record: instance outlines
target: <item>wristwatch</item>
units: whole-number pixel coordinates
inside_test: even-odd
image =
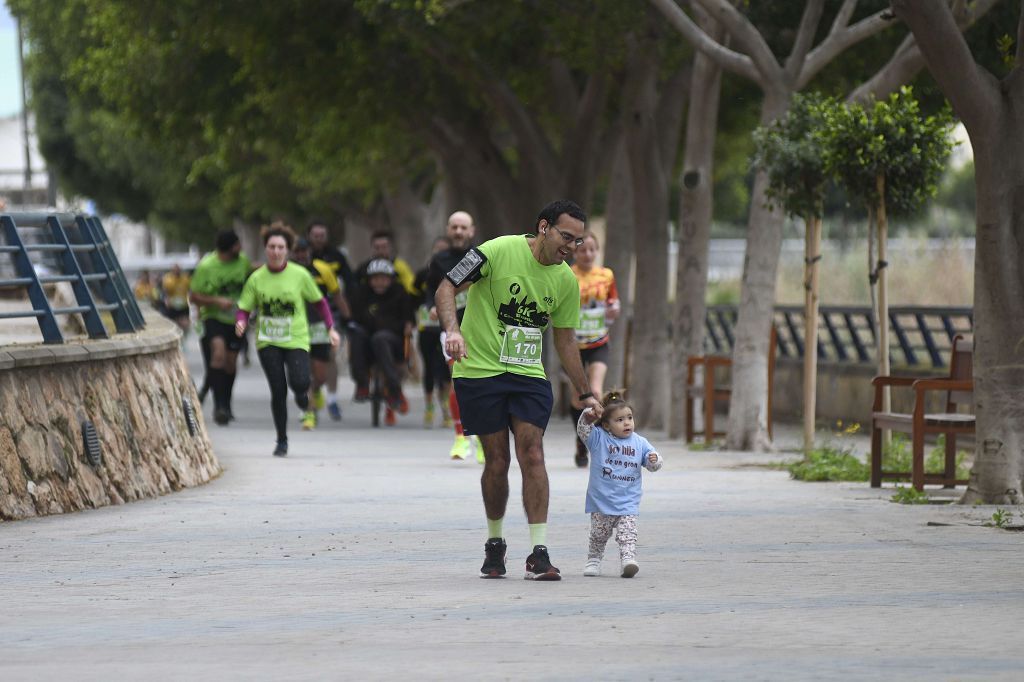
[[[591,392],[585,392],[587,393],[583,393],[578,396],[578,401],[583,401],[589,398],[593,398],[594,394]]]

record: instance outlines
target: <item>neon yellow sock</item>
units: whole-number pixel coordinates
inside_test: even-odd
[[[487,518],[488,534],[488,539],[493,538],[502,538],[503,518],[501,518],[494,520]]]
[[[546,532],[547,524],[546,523],[529,524],[529,529],[531,541],[531,545],[535,546],[538,545],[546,545]]]

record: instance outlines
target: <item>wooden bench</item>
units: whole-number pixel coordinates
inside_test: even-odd
[[[958,411],[958,406],[966,405],[973,409],[973,342],[958,335],[953,338],[949,375],[945,377],[923,378],[888,376],[876,376],[872,382],[875,389],[871,429],[871,487],[880,487],[882,479],[904,479],[909,477],[916,491],[922,491],[925,483],[942,485],[948,488],[967,484],[968,480],[956,479],[956,439],[959,434],[973,434],[975,430],[975,415]],[[911,434],[912,450],[912,472],[884,471],[882,467],[882,430],[888,430]],[[914,407],[911,413],[882,412],[883,391],[886,386],[909,387],[914,391]],[[926,436],[945,434],[945,464],[943,473],[924,473],[924,443]],[[937,391],[946,391],[945,411],[940,413],[926,413],[927,394]]]
[[[685,418],[685,438],[687,443],[693,442],[695,436],[702,435],[705,443],[709,443],[715,436],[724,436],[725,432],[714,430],[715,404],[728,403],[732,390],[729,382],[722,382],[716,375],[716,369],[732,367],[732,358],[724,355],[700,355],[687,357],[687,364]],[[768,362],[767,426],[769,437],[773,437],[772,414],[772,398],[777,340],[775,328],[773,324],[770,335]],[[699,399],[702,403],[704,431],[696,431],[694,424],[695,411],[693,405]],[[698,383],[697,368],[702,368],[700,383]]]

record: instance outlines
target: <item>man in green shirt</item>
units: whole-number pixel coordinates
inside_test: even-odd
[[[251,269],[249,258],[241,253],[241,246],[237,233],[228,229],[217,234],[216,250],[203,257],[197,266],[191,280],[190,297],[192,302],[200,307],[200,318],[203,322],[204,334],[201,340],[204,359],[207,365],[207,374],[204,384],[212,390],[214,397],[213,420],[220,425],[226,425],[232,419],[231,402],[236,373],[238,353],[243,342],[234,332],[236,305]]]
[[[536,234],[503,236],[471,249],[440,284],[435,297],[446,353],[455,360],[453,382],[466,433],[479,435],[485,458],[481,487],[489,529],[481,578],[504,578],[506,545],[501,532],[509,494],[508,473],[510,465],[509,431],[514,438],[516,455],[522,474],[523,501],[529,525],[533,550],[526,561],[526,579],[560,580],[560,571],[552,565],[545,543],[549,493],[542,438],[552,411],[553,395],[542,364],[543,331],[550,323],[558,355],[583,404],[601,415],[601,403],[591,393],[574,336],[579,312],[579,286],[566,261],[583,241],[586,217],[579,205],[563,199],[546,206],[537,217]],[[455,295],[468,289],[468,301],[461,326],[456,315]]]

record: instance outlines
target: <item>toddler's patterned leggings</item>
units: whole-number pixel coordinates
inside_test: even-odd
[[[592,512],[588,558],[603,559],[606,545],[614,528],[616,532],[616,540],[620,549],[620,557],[623,561],[635,559],[637,532],[637,515],[616,516],[606,515],[599,512]]]

